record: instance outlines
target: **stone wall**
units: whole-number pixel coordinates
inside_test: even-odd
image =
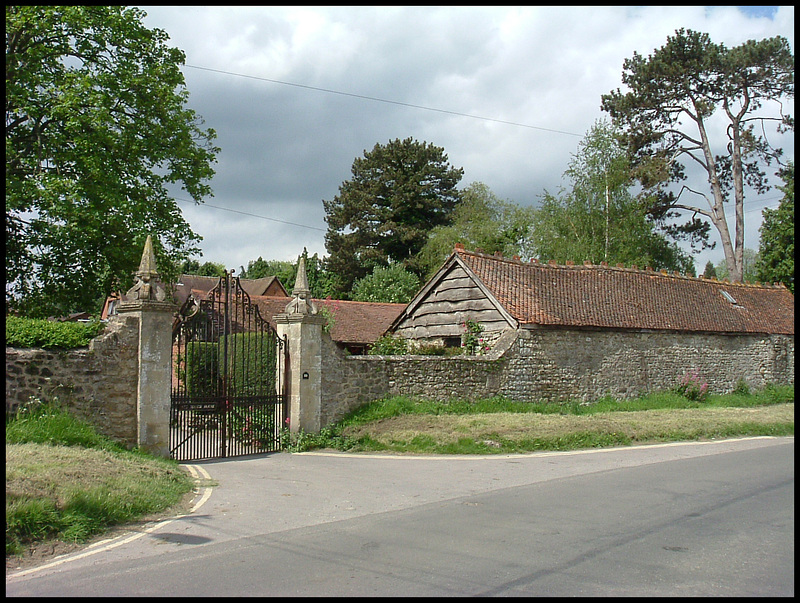
[[[591,401],[606,395],[625,398],[676,386],[687,372],[696,370],[714,393],[731,392],[742,379],[753,389],[760,389],[768,383],[794,384],[794,336],[768,335],[720,335],[630,331],[531,330],[504,334],[490,353],[484,356],[454,357],[407,355],[401,356],[345,356],[327,336],[323,336],[321,423],[325,427],[359,406],[385,396],[404,395],[446,400],[452,398],[478,399],[499,395],[518,401]]]
[[[729,392],[743,379],[753,389],[760,389],[768,383],[794,383],[794,336],[773,335],[709,335],[656,332],[565,330],[508,331],[501,336],[490,353],[483,356],[350,356],[338,348],[326,332],[321,335],[319,426],[329,425],[363,404],[387,396],[404,395],[445,400],[452,398],[479,399],[499,395],[522,401],[594,400],[606,395],[623,398],[674,387],[688,371],[697,370],[713,392]],[[96,425],[100,432],[131,446],[137,443],[138,321],[134,315],[113,315],[104,332],[86,348],[66,351],[7,348],[6,381],[7,412],[34,396],[46,401],[57,398],[81,417]]]
[[[701,378],[707,381],[712,392],[725,393],[732,391],[741,379],[753,389],[759,389],[770,383],[794,383],[794,336],[760,335],[688,334],[684,333],[625,331],[532,330],[522,332],[506,356],[508,363],[500,393],[512,399],[527,400],[543,399],[558,400],[574,399],[588,401],[607,395],[622,398],[634,397],[643,393],[672,388],[677,385],[687,372],[697,371]]]
[[[111,316],[103,333],[91,341],[89,347],[70,350],[59,350],[6,348],[6,411],[13,412],[33,396],[47,402],[56,398],[79,417],[95,425],[99,432],[132,447],[137,441],[138,329],[138,320],[132,316]]]

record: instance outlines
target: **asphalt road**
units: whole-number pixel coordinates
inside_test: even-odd
[[[186,516],[156,524],[33,569],[6,576],[6,596],[668,596],[794,596],[794,438],[759,438],[559,453],[479,457],[436,457],[287,453],[190,465],[193,472],[206,473],[219,484],[198,494],[195,511]]]

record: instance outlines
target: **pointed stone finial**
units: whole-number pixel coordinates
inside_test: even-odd
[[[305,263],[305,256],[301,255],[299,258],[296,278],[292,294],[295,296],[305,293],[311,293],[309,288]]]
[[[151,235],[148,235],[146,240],[142,257],[138,271],[134,274],[135,280],[134,286],[126,292],[126,299],[129,301],[156,301],[163,302],[166,298],[166,288],[159,278],[152,241]]]
[[[292,291],[293,298],[286,307],[285,312],[290,314],[317,315],[318,309],[311,298],[311,292],[309,287],[305,264],[305,259],[306,251],[304,248],[304,254],[299,257],[296,278],[294,287]]]
[[[146,273],[152,275],[158,275],[152,239],[151,235],[148,235],[146,239],[144,250],[137,274],[141,275],[141,274]]]

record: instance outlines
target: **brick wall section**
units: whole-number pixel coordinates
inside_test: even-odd
[[[676,386],[687,372],[696,369],[715,393],[731,392],[741,379],[753,389],[760,389],[768,383],[794,384],[794,337],[779,335],[716,335],[629,331],[536,330],[504,335],[489,355],[472,357],[407,356],[347,356],[323,335],[321,426],[329,425],[360,405],[385,396],[406,395],[446,400],[450,398],[478,399],[498,395],[521,401],[595,400],[605,395],[625,398]]]
[[[134,317],[116,315],[110,319],[103,333],[91,341],[89,347],[70,350],[47,350],[39,348],[20,349],[6,347],[6,411],[12,412],[32,396],[47,401],[57,398],[79,417],[95,425],[101,433],[130,446],[137,443],[136,404],[138,376],[138,320]]]

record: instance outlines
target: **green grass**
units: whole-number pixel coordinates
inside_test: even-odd
[[[769,385],[761,391],[711,395],[702,401],[692,401],[674,392],[660,392],[633,399],[621,400],[602,398],[591,403],[567,402],[560,403],[520,402],[498,397],[471,402],[460,399],[438,401],[400,396],[379,400],[356,409],[339,422],[324,429],[318,434],[285,434],[285,448],[291,452],[328,448],[354,452],[371,451],[388,451],[401,453],[488,454],[591,448],[659,442],[753,436],[794,435],[793,409],[794,387]]]
[[[6,555],[21,555],[43,541],[53,540],[80,543],[115,526],[138,520],[148,515],[160,513],[177,505],[193,488],[193,481],[173,460],[157,458],[137,450],[130,451],[96,432],[93,427],[77,419],[65,410],[53,405],[34,405],[6,419]]]

